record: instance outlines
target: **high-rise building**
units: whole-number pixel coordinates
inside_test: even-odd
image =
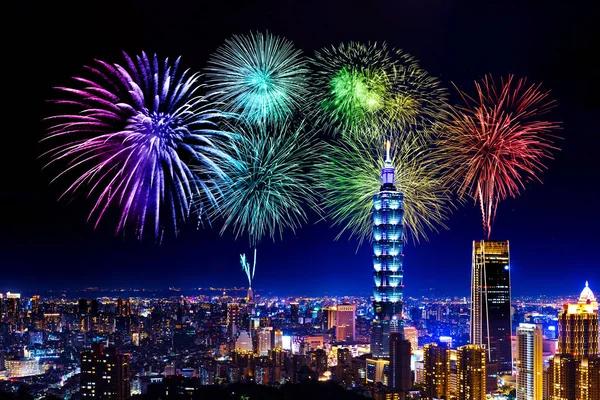
[[[559,332],[558,351],[560,354],[571,355],[577,358],[593,355],[598,355],[598,338],[599,334],[598,325],[598,303],[587,282],[586,285],[580,296],[578,303],[574,304],[565,304],[562,311],[559,315]]]
[[[343,304],[337,306],[336,317],[336,337],[337,341],[355,341],[355,321],[356,305],[352,304]]]
[[[486,381],[487,377],[486,370],[486,350],[484,345],[465,345],[457,349],[457,400],[483,400],[486,396]]]
[[[587,282],[576,304],[565,304],[559,315],[558,354],[551,359],[545,375],[546,380],[544,384],[548,398],[552,400],[595,400],[600,398],[600,361],[598,351],[598,302],[590,288]]]
[[[543,394],[543,367],[542,358],[543,346],[542,327],[534,324],[521,323],[516,331],[516,373],[517,377],[516,394],[517,400],[537,400],[542,398]]]
[[[430,400],[443,398],[447,399],[450,398],[449,393],[449,387],[448,383],[450,364],[450,352],[446,343],[431,343],[423,347],[423,352],[425,397],[423,398]]]
[[[483,240],[473,242],[471,292],[471,344],[484,344],[488,352],[488,364],[495,364],[498,373],[507,374],[512,374],[511,320],[510,274],[510,254],[508,241],[493,241]]]
[[[271,342],[273,329],[272,327],[262,327],[258,334],[258,352],[260,356],[264,356],[268,355],[269,350],[271,350],[272,346],[272,340]]]
[[[242,317],[240,311],[239,304],[235,303],[228,303],[227,306],[227,321],[226,321],[228,333],[233,337],[241,327],[241,323]]]
[[[20,302],[21,298],[20,293],[12,293],[8,292],[6,295],[6,306],[5,311],[10,322],[17,323],[19,318],[21,306]]]
[[[389,332],[402,331],[402,308],[403,270],[402,266],[403,250],[403,196],[394,185],[395,171],[390,155],[390,145],[389,140],[386,145],[386,159],[381,175],[382,184],[378,193],[373,196],[373,253],[374,275],[374,300],[373,305],[375,317],[373,322],[371,342],[371,350],[374,357],[389,357]]]
[[[325,330],[329,330],[336,326],[336,317],[337,307],[333,306],[328,308],[323,308],[322,313],[323,317],[322,322],[322,329]]]
[[[384,386],[388,386],[388,382],[389,370],[390,361],[386,359],[380,358],[376,359],[372,359],[366,358],[366,382],[368,383],[375,384],[381,382]]]
[[[398,332],[392,332],[390,335],[390,348],[389,352],[390,356],[389,379],[389,386],[395,391],[405,393],[410,390],[412,385],[411,366],[411,345],[410,341],[403,339],[403,335]]]
[[[293,302],[291,303],[290,304],[290,308],[291,320],[292,324],[298,324],[299,322],[299,305],[297,302]]]
[[[273,348],[277,349],[282,349],[283,345],[283,331],[279,329],[277,329],[274,331],[273,344]]]
[[[564,355],[558,354],[550,360],[549,371],[549,389],[551,397],[549,398],[552,400],[576,400],[576,378],[577,360],[573,357],[569,355]]]
[[[91,398],[107,400],[124,400],[130,397],[129,354],[121,354],[114,348],[106,348],[101,344],[94,344],[91,351],[85,352],[81,354],[81,370],[80,385],[82,398]]]
[[[405,339],[410,341],[412,351],[418,349],[418,332],[417,328],[413,327],[404,327],[404,337]]]
[[[251,352],[253,351],[252,339],[249,333],[248,332],[243,330],[239,332],[239,335],[237,339],[236,338],[235,347],[236,351],[240,351]]]
[[[131,304],[130,300],[125,300],[120,297],[119,297],[117,301],[117,315],[120,316],[127,316],[131,315]]]
[[[595,400],[600,399],[600,357],[596,356],[589,356],[584,358],[578,363],[576,371],[577,382],[576,383],[576,398],[583,400]]]

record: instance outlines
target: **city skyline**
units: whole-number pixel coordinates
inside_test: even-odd
[[[2,269],[0,290],[30,290],[68,286],[138,286],[142,287],[195,286],[241,286],[245,284],[237,256],[250,251],[244,238],[235,241],[229,236],[219,237],[217,228],[196,230],[195,223],[184,226],[178,237],[167,237],[161,245],[114,236],[110,227],[102,224],[96,232],[86,221],[85,211],[79,202],[55,201],[61,188],[48,184],[48,173],[40,172],[39,145],[45,126],[41,120],[52,112],[45,101],[52,97],[52,87],[69,81],[71,75],[95,57],[118,60],[121,50],[153,50],[164,56],[182,55],[184,65],[201,69],[212,51],[233,32],[267,29],[293,40],[307,54],[327,44],[353,40],[387,40],[392,45],[407,49],[433,74],[441,77],[445,86],[469,87],[474,80],[489,72],[499,76],[511,72],[542,82],[559,104],[551,116],[564,121],[559,150],[542,176],[544,183],[531,182],[521,196],[500,203],[492,239],[511,240],[512,291],[515,295],[526,294],[533,287],[541,293],[568,294],[581,285],[579,277],[552,278],[566,263],[597,287],[594,230],[600,218],[598,209],[588,206],[598,201],[598,188],[589,184],[595,177],[592,150],[600,139],[593,132],[593,116],[599,105],[593,90],[599,84],[590,74],[574,72],[586,67],[587,48],[593,48],[592,39],[578,40],[589,28],[585,19],[571,36],[563,34],[568,24],[549,24],[545,21],[560,21],[564,13],[559,8],[516,5],[505,8],[482,4],[472,8],[439,4],[426,11],[415,5],[405,6],[405,14],[395,14],[403,23],[393,29],[378,21],[388,21],[395,8],[364,19],[360,31],[335,21],[336,33],[316,35],[301,22],[311,12],[291,5],[273,6],[273,12],[283,17],[292,11],[299,16],[288,24],[275,23],[255,9],[247,11],[256,18],[225,20],[217,27],[200,27],[189,40],[175,40],[177,31],[172,22],[155,25],[135,21],[126,29],[139,29],[145,35],[117,35],[107,29],[101,17],[109,15],[121,21],[125,17],[108,9],[88,18],[85,47],[71,33],[84,28],[77,19],[89,14],[93,8],[71,9],[66,6],[36,10],[32,18],[34,31],[45,32],[37,43],[10,42],[9,54],[22,64],[8,86],[16,108],[8,111],[24,124],[22,132],[11,137],[22,160],[16,173],[8,173],[0,194]],[[252,287],[259,292],[274,287],[290,293],[370,292],[363,282],[371,279],[371,254],[369,242],[357,248],[356,240],[333,240],[339,231],[312,214],[309,222],[294,235],[289,231],[275,243],[265,240],[258,246],[262,264]],[[410,237],[405,247],[406,295],[418,296],[429,293],[467,296],[470,270],[470,243],[482,239],[479,210],[469,202],[450,215],[449,230],[430,234],[430,242],[412,243]],[[455,21],[472,20],[489,34],[466,47],[459,39],[468,32],[465,27],[457,30]],[[54,60],[31,74],[37,55]],[[321,23],[336,13],[333,8],[324,7]],[[529,22],[518,33],[511,26],[525,18]],[[506,52],[471,50],[483,45]],[[349,18],[359,18],[359,13],[349,10]],[[319,280],[304,279],[319,273]],[[188,19],[201,10],[191,9]],[[219,12],[219,6],[213,4],[212,12]],[[455,93],[450,98],[455,104],[458,100]],[[556,46],[564,52],[552,51]]]

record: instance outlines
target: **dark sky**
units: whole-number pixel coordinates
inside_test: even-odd
[[[53,96],[52,86],[64,85],[95,57],[111,62],[122,62],[121,51],[158,53],[162,56],[183,56],[184,65],[197,70],[203,68],[210,53],[231,34],[264,29],[291,39],[308,54],[321,47],[346,41],[385,41],[416,56],[427,71],[440,77],[448,87],[452,81],[466,90],[483,74],[526,76],[552,90],[559,106],[550,117],[563,121],[561,150],[542,177],[545,184],[532,184],[520,197],[500,204],[492,237],[511,241],[514,294],[547,294],[578,293],[589,278],[591,288],[600,291],[599,237],[600,213],[599,208],[600,86],[598,56],[600,34],[597,10],[588,2],[483,1],[464,3],[447,0],[329,1],[318,2],[274,0],[256,2],[123,0],[115,1],[13,1],[3,13],[3,120],[0,192],[0,291],[54,287],[127,286],[141,287],[245,285],[238,261],[239,253],[249,250],[245,239],[219,238],[215,230],[185,229],[178,238],[166,239],[161,246],[113,236],[109,227],[93,231],[80,204],[56,201],[61,185],[48,185],[51,176],[40,171],[40,140],[45,129],[41,119],[51,112],[45,101]],[[344,240],[333,242],[337,231],[314,221],[295,235],[287,231],[282,242],[264,242],[259,246],[256,288],[284,293],[370,293],[372,284],[370,247],[365,243],[356,254],[356,242]],[[469,287],[471,240],[483,238],[479,210],[469,203],[450,218],[450,230],[430,235],[430,242],[406,248],[405,283],[408,296],[429,293],[467,295]]]

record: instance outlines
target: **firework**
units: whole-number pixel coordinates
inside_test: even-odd
[[[544,161],[552,157],[551,151],[557,148],[553,145],[555,136],[549,133],[559,127],[558,123],[547,121],[541,117],[556,104],[549,99],[549,92],[541,90],[540,85],[530,84],[524,79],[515,79],[512,75],[496,84],[490,75],[475,83],[477,94],[474,98],[459,91],[465,103],[452,111],[442,139],[440,162],[446,165],[448,180],[457,183],[459,193],[471,196],[481,206],[484,234],[489,238],[498,203],[509,196],[516,197],[529,181],[539,179],[538,174],[545,169]]]
[[[352,137],[377,136],[384,132],[396,135],[406,135],[419,132],[433,132],[432,127],[443,114],[446,104],[446,90],[440,87],[440,82],[422,69],[414,58],[400,50],[388,49],[387,44],[363,44],[351,42],[316,52],[314,58],[310,62],[313,68],[308,110],[309,115],[326,130]]]
[[[337,238],[347,233],[358,238],[361,244],[365,238],[372,238],[372,198],[381,188],[381,169],[384,163],[383,141],[375,139],[358,141],[346,140],[329,144],[325,152],[327,161],[320,165],[320,185],[324,193],[325,208],[335,225],[343,227]],[[417,139],[394,142],[391,151],[393,164],[396,170],[395,185],[404,196],[404,225],[415,242],[427,237],[427,230],[437,231],[438,227],[445,227],[444,222],[452,208],[450,197],[433,159],[427,154],[429,150],[423,147]]]
[[[246,255],[241,253],[240,257],[240,261],[242,268],[246,275],[249,283],[248,290],[248,294],[247,298],[249,302],[253,300],[252,282],[254,278],[256,266],[256,247],[254,250],[254,254],[253,265],[251,269],[250,264],[246,259]]]
[[[176,231],[178,222],[185,219],[189,212],[191,195],[198,195],[210,204],[215,202],[214,177],[222,177],[223,172],[219,165],[230,159],[216,144],[229,141],[234,135],[218,130],[214,122],[223,115],[210,109],[206,101],[198,92],[200,88],[199,75],[187,71],[179,72],[179,58],[172,64],[167,59],[161,62],[157,56],[149,58],[143,53],[132,60],[126,53],[124,66],[98,61],[94,67],[87,67],[88,77],[76,77],[77,87],[58,87],[64,98],[55,102],[69,107],[69,112],[49,118],[52,124],[45,139],[56,143],[54,148],[44,155],[51,157],[49,164],[59,163],[67,165],[56,178],[73,176],[72,181],[63,195],[84,192],[95,199],[87,220],[94,219],[96,228],[108,209],[118,209],[119,216],[116,231],[121,231],[128,225],[134,226],[140,239],[147,224],[153,224],[155,236],[168,222]],[[204,177],[200,181],[188,165],[193,163]]]
[[[281,237],[285,228],[295,231],[307,218],[305,207],[318,210],[315,194],[317,175],[315,167],[322,154],[322,144],[313,132],[304,132],[304,123],[295,128],[287,122],[271,126],[261,125],[257,127],[245,126],[244,137],[232,150],[232,156],[236,161],[235,165],[230,164],[223,167],[231,179],[222,183],[223,195],[220,207],[224,222],[221,234],[231,227],[237,237],[243,234],[248,234],[251,246],[255,246],[265,235],[274,239],[277,234]]]
[[[288,118],[303,100],[306,94],[306,76],[308,71],[301,51],[294,48],[293,43],[285,39],[269,34],[256,33],[256,34],[235,36],[224,43],[211,57],[207,71],[207,84],[215,98],[225,106],[226,110],[238,113],[250,123],[267,122],[280,122]]]

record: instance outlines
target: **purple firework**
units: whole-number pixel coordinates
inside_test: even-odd
[[[55,102],[69,107],[70,112],[50,117],[52,125],[45,140],[58,141],[53,149],[47,152],[51,164],[64,161],[65,168],[54,180],[64,176],[72,176],[72,182],[61,196],[83,192],[95,199],[87,220],[95,220],[95,228],[109,209],[117,209],[119,214],[116,232],[123,231],[127,225],[134,227],[141,239],[145,225],[152,223],[156,238],[166,225],[171,225],[176,232],[178,221],[184,221],[189,214],[192,197],[197,196],[203,199],[201,209],[215,204],[218,191],[213,178],[225,174],[214,161],[231,160],[222,149],[234,136],[217,128],[216,121],[224,115],[209,108],[206,98],[199,94],[199,74],[186,71],[178,74],[179,58],[172,65],[166,58],[162,64],[156,55],[150,59],[143,53],[134,59],[124,53],[126,63],[122,66],[97,60],[95,67],[86,67],[90,78],[75,77],[78,88],[58,87],[65,98]]]

